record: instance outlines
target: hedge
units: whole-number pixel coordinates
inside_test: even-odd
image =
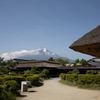
[[[66,80],[70,81],[71,82],[77,82],[78,80],[78,75],[76,74],[66,74]]]
[[[29,82],[30,80],[32,85],[37,85],[39,82],[39,75],[37,74],[32,76],[27,76],[26,80],[27,79]]]
[[[78,78],[78,83],[81,84],[100,84],[100,75],[79,75]]]
[[[61,73],[60,75],[61,79],[65,80],[66,78],[66,74],[65,73]]]
[[[67,74],[61,73],[60,75],[61,79],[68,80],[66,81],[74,82],[85,85],[86,84],[99,84],[100,86],[100,75],[82,75],[78,74],[80,75],[76,74]]]

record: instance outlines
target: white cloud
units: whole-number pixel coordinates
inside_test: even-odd
[[[29,51],[25,50],[17,51],[9,53],[4,53],[1,55],[0,56],[1,57],[5,58],[3,59],[5,60],[9,60],[13,58],[17,58],[22,56],[31,55],[41,55],[41,52],[39,51],[43,51],[45,54],[49,55],[53,55],[55,54],[45,48],[41,48],[43,49],[31,50]]]
[[[27,55],[34,55],[39,54],[35,52],[37,51],[33,50],[29,51],[25,50],[20,50],[22,51],[17,51],[9,53],[4,53],[0,56],[4,58],[4,60],[10,60],[11,58],[15,58]]]

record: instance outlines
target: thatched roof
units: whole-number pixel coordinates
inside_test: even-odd
[[[83,36],[73,43],[69,48],[73,49],[74,50],[79,52],[88,54],[93,56],[100,57],[100,25],[98,26],[94,29]]]
[[[16,67],[17,68],[28,68],[26,67],[30,68],[29,67],[31,68],[32,66],[43,67],[50,67],[55,68],[63,66],[58,62],[50,61],[40,60],[42,61],[24,61],[19,63]]]

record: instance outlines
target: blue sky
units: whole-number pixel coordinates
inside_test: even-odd
[[[65,57],[67,57],[74,60],[75,59],[79,58],[79,59],[83,58],[88,60],[89,59],[93,57],[88,55],[87,55],[76,52],[68,48],[75,41],[91,30],[96,27],[100,24],[100,0],[0,0],[0,56],[4,53],[10,53],[15,51],[28,50],[35,50],[41,48],[46,48],[59,55]]]

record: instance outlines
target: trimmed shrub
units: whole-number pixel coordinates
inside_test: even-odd
[[[16,96],[19,96],[21,94],[19,92],[15,92],[14,90],[14,92],[8,91],[6,89],[6,85],[0,85],[0,100],[15,100]]]
[[[18,74],[14,72],[10,72],[10,74],[8,75],[12,76],[16,76]]]
[[[7,92],[7,91],[4,90],[4,86],[2,85],[0,85],[0,100],[10,100],[9,96]]]
[[[2,100],[1,97],[3,89],[3,87],[4,86],[0,85],[0,100]]]
[[[100,86],[100,75],[84,75],[80,74],[82,75],[74,74],[67,74],[61,73],[60,75],[61,79],[65,79],[64,80],[66,79],[68,81],[78,83],[84,85],[89,85],[87,84],[91,85],[89,84]]]
[[[21,81],[25,81],[26,80],[25,77],[21,76],[6,76],[4,77],[3,78],[3,82],[4,82],[8,81],[13,80],[17,81],[19,85],[19,90],[21,87]]]
[[[32,66],[31,71],[32,74],[39,74],[39,70],[37,66]]]
[[[49,70],[48,69],[44,69],[42,72],[42,74],[45,74],[46,75],[45,79],[48,79],[49,77]]]
[[[3,77],[0,77],[0,84],[3,84]]]
[[[45,74],[40,74],[40,77],[46,79],[47,75]]]
[[[67,74],[72,74],[72,71],[68,71],[70,72],[67,72]]]
[[[33,76],[33,74],[23,74],[22,76],[26,78],[28,76]]]
[[[0,75],[0,77],[5,77],[5,75]]]
[[[78,83],[81,84],[100,84],[100,75],[79,75],[78,78]]]
[[[11,81],[6,81],[4,84],[4,90],[14,92],[16,92],[18,89],[19,83],[18,85],[17,81],[13,80],[9,80]]]
[[[37,86],[39,83],[39,75],[37,74],[32,76],[27,76],[26,80],[27,78],[27,80],[32,82],[30,83],[35,86]]]
[[[28,75],[31,74],[31,71],[27,70],[25,72],[24,70],[24,75]]]
[[[70,81],[71,82],[77,82],[78,80],[78,75],[76,74],[66,74],[66,80]]]
[[[93,74],[98,74],[98,70],[88,70],[87,69],[86,74],[92,75]]]
[[[66,74],[64,73],[60,73],[60,75],[61,79],[65,80],[66,78]]]

